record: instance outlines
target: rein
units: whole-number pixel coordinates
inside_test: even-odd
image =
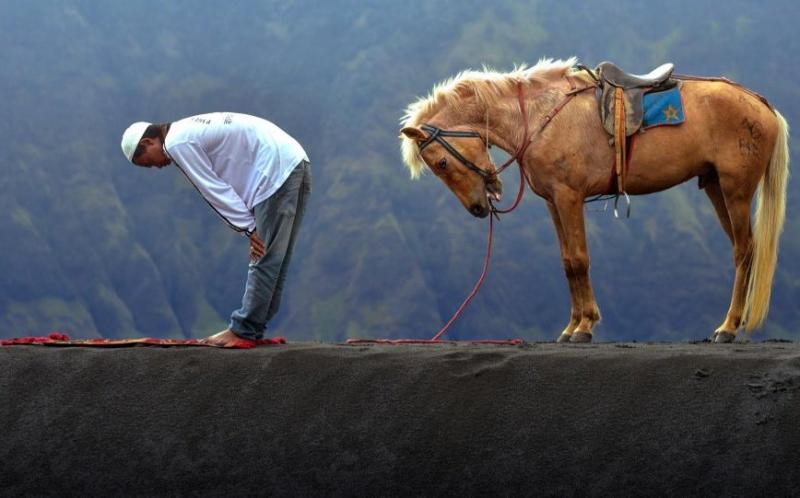
[[[425,123],[420,127],[431,135],[419,144],[420,151],[434,141],[438,142],[466,167],[480,176],[486,182],[495,180],[499,174],[516,161],[520,172],[520,187],[516,198],[509,208],[499,209],[490,202],[492,211],[489,217],[489,228],[487,240],[487,251],[480,277],[470,293],[451,318],[431,340],[406,339],[349,339],[345,342],[350,345],[367,344],[442,344],[440,338],[459,317],[466,307],[477,293],[488,272],[492,249],[494,218],[501,214],[513,211],[520,203],[524,193],[525,177],[522,162],[526,151],[535,136],[542,132],[560,110],[579,93],[597,86],[596,83],[578,88],[570,77],[565,76],[570,85],[570,90],[566,92],[561,102],[542,118],[542,122],[533,134],[529,134],[528,117],[525,106],[525,99],[522,83],[518,83],[518,99],[521,113],[524,120],[524,133],[523,140],[511,158],[499,167],[492,171],[483,170],[468,160],[447,142],[444,137],[481,137],[480,133],[473,131],[448,131]],[[523,343],[521,339],[509,340],[483,340],[470,342],[488,344],[508,344],[517,345]],[[487,145],[488,143],[488,125],[487,127]]]
[[[477,132],[464,132],[443,130],[426,124],[422,125],[422,129],[426,131],[432,130],[435,134],[420,145],[420,150],[435,140],[441,144],[460,161],[471,170],[477,170],[485,182],[493,180],[516,160],[520,174],[519,189],[515,199],[511,206],[505,209],[499,209],[489,200],[492,212],[489,218],[489,227],[487,239],[487,250],[480,276],[472,290],[449,320],[429,342],[438,342],[440,338],[460,316],[464,310],[474,297],[483,283],[488,272],[492,250],[494,218],[499,219],[499,214],[509,213],[518,207],[524,195],[525,176],[522,164],[525,152],[532,142],[534,137],[539,135],[559,112],[577,95],[588,89],[596,88],[596,83],[581,87],[576,87],[575,83],[569,76],[565,76],[570,85],[570,90],[566,92],[561,102],[542,118],[542,122],[533,134],[529,135],[528,117],[525,106],[525,100],[522,83],[518,83],[518,100],[524,123],[524,131],[523,140],[513,155],[503,164],[494,171],[488,172],[479,168],[467,160],[440,136],[467,137],[481,137]],[[509,343],[518,344],[518,340],[513,340]]]

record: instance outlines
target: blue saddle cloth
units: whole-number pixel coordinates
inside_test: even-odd
[[[644,114],[642,124],[643,129],[657,126],[670,125],[678,125],[684,122],[685,119],[679,85],[671,89],[659,92],[648,93],[643,96],[643,104]]]

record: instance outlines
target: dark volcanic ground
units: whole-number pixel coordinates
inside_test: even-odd
[[[422,346],[352,346],[300,343],[249,350],[223,350],[207,348],[62,348],[42,346],[0,346],[0,495],[205,495],[210,496],[547,495],[796,495],[800,494],[800,345],[792,343],[716,344],[619,344],[573,345],[536,344],[513,347],[454,345]]]

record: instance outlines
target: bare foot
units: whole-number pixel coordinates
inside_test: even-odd
[[[226,329],[199,341],[212,346],[227,348],[234,348],[249,347],[253,341],[241,338],[236,335],[229,329]]]

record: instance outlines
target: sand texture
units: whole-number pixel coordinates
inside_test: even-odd
[[[0,346],[0,495],[330,496],[607,496],[636,495],[707,496],[800,495],[800,345],[792,343],[714,344],[632,344],[487,346],[451,345],[419,346],[348,346],[307,342],[245,350],[140,347],[116,349]]]

